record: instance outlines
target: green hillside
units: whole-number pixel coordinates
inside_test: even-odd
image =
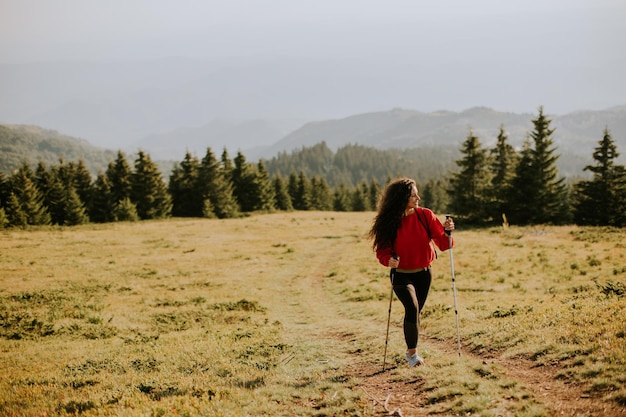
[[[115,158],[116,152],[94,146],[86,141],[61,134],[57,131],[44,129],[36,126],[18,125],[0,125],[0,171],[8,173],[15,169],[26,160],[33,165],[41,161],[48,165],[58,164],[60,159],[67,161],[77,161],[82,159],[89,170],[94,174],[99,170],[105,171],[108,163]]]
[[[334,153],[325,142],[323,143],[293,151],[291,153],[283,152],[266,161],[267,171],[273,175],[279,173],[284,176],[294,172],[304,172],[308,177],[317,176],[324,177],[332,187],[343,183],[349,185],[355,185],[364,180],[369,181],[373,178],[383,185],[387,179],[399,176],[408,176],[417,179],[421,182],[438,179],[446,176],[454,167],[454,161],[461,156],[458,149],[448,146],[425,146],[408,149],[389,149],[383,150],[361,145],[349,144],[339,148]]]

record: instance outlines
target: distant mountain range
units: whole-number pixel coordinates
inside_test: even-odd
[[[519,148],[533,128],[532,120],[537,114],[520,114],[500,112],[488,108],[477,107],[461,112],[444,111],[429,113],[403,109],[394,109],[389,111],[359,114],[341,119],[309,122],[284,134],[296,121],[279,122],[258,120],[236,121],[215,121],[199,128],[190,128],[149,136],[135,144],[150,153],[156,159],[176,155],[181,159],[187,149],[202,156],[209,146],[218,154],[225,146],[231,154],[240,149],[249,160],[268,159],[278,154],[313,145],[325,141],[332,151],[346,144],[359,144],[379,149],[397,148],[402,149],[424,146],[452,146],[458,149],[471,130],[480,139],[484,146],[494,146],[501,124],[509,136],[510,143]],[[619,149],[626,154],[626,106],[620,106],[600,111],[581,111],[561,116],[550,116],[555,133],[553,137],[559,153],[569,153],[590,160],[593,150],[602,136],[604,128],[608,127]],[[281,138],[266,146],[254,146],[255,143],[271,143],[272,136]]]
[[[520,146],[533,128],[532,120],[538,114],[519,114],[499,112],[488,108],[477,107],[461,112],[446,111],[427,113],[409,110],[396,109],[386,112],[362,114],[342,119],[310,123],[293,132],[263,151],[263,156],[269,156],[281,151],[314,144],[324,139],[332,150],[346,143],[356,143],[381,149],[394,148],[402,149],[428,145],[439,145],[459,147],[471,130],[485,146],[494,146],[499,129],[502,124],[513,145]],[[554,136],[555,144],[561,151],[589,157],[600,139],[605,127],[609,127],[613,138],[620,147],[626,147],[626,106],[620,106],[601,111],[582,111],[561,116],[549,116],[552,121],[551,126],[556,129]]]
[[[462,112],[443,111],[430,113],[401,109],[380,112],[359,114],[341,119],[305,123],[295,120],[216,120],[197,128],[182,128],[166,133],[150,135],[135,143],[135,148],[120,149],[130,155],[141,148],[163,167],[163,172],[168,173],[173,163],[183,160],[186,150],[202,158],[209,147],[218,156],[225,147],[232,158],[240,149],[250,163],[262,158],[268,160],[280,153],[288,153],[324,142],[334,151],[348,144],[357,144],[377,149],[411,149],[423,147],[447,147],[457,151],[471,130],[486,148],[495,144],[500,125],[504,126],[512,145],[520,147],[533,128],[532,120],[538,114],[519,114],[499,112],[488,108],[476,107]],[[621,155],[617,162],[626,162],[626,106],[619,106],[600,111],[580,111],[561,116],[549,116],[556,131],[553,136],[558,154],[563,156],[559,162],[564,176],[581,176],[583,166],[593,163],[592,154],[602,136],[604,129],[608,127]],[[93,146],[85,140],[73,138],[52,130],[32,126],[0,125],[0,147],[3,151],[1,168],[14,167],[16,162],[27,159],[34,163],[41,159],[48,163],[56,163],[59,157],[69,160],[87,157],[91,169],[105,169],[107,160],[112,160],[116,150]],[[27,142],[16,142],[18,137],[27,137]],[[265,146],[254,146],[258,143],[270,143]]]

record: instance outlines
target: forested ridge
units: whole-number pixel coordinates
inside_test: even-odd
[[[267,169],[271,175],[279,174],[284,175],[302,170],[307,175],[323,176],[332,187],[342,184],[353,186],[364,180],[368,181],[373,178],[382,183],[390,177],[405,176],[416,178],[424,182],[446,176],[454,167],[454,159],[460,154],[457,148],[438,146],[426,146],[409,149],[394,149],[382,150],[355,144],[349,144],[339,148],[335,153],[324,142],[310,147],[303,147],[290,153],[282,152],[276,156],[266,161]]]
[[[626,174],[623,166],[616,163],[619,154],[608,127],[599,134],[598,146],[592,156],[594,162],[580,171],[581,179],[567,181],[558,171],[557,162],[560,156],[554,144],[551,122],[540,107],[538,116],[532,120],[534,127],[520,151],[512,147],[503,125],[494,148],[485,148],[471,129],[460,148],[430,146],[411,149],[395,149],[381,150],[351,143],[332,151],[324,142],[253,163],[240,151],[232,159],[224,147],[219,158],[210,147],[201,158],[189,152],[167,173],[145,152],[140,150],[131,162],[123,152],[103,151],[99,158],[109,157],[105,168],[89,169],[85,161],[95,153],[78,140],[82,153],[66,148],[62,138],[53,137],[49,140],[37,142],[31,128],[12,129],[0,125],[0,143],[3,148],[2,170],[0,174],[0,227],[55,224],[70,225],[85,223],[177,217],[229,218],[256,211],[301,210],[367,211],[375,209],[381,189],[389,179],[399,176],[414,177],[418,182],[423,205],[439,213],[451,211],[459,220],[474,224],[563,224],[569,223],[622,226],[626,223]],[[26,146],[40,157],[34,165],[26,155],[16,164],[16,153],[20,146]],[[54,149],[63,156],[50,163]],[[68,159],[63,151],[77,157]]]
[[[15,169],[25,161],[30,162],[33,166],[40,160],[49,165],[57,163],[61,158],[70,161],[76,161],[81,158],[89,170],[95,173],[99,169],[105,170],[108,162],[115,158],[116,152],[91,145],[89,142],[61,134],[56,131],[28,125],[0,125],[0,171],[8,173]]]

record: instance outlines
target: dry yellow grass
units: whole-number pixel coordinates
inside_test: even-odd
[[[584,398],[575,406],[588,413],[624,411],[626,358],[624,334],[626,257],[623,230],[565,227],[512,228],[456,232],[455,264],[463,355],[457,358],[448,253],[441,253],[435,264],[433,288],[423,315],[420,348],[429,364],[421,369],[404,368],[400,302],[394,300],[388,355],[389,372],[375,374],[382,364],[389,291],[387,271],[377,264],[365,237],[374,213],[293,212],[261,215],[229,220],[184,219],[3,232],[0,236],[0,317],[3,325],[0,337],[0,415],[192,415],[221,416],[268,415],[375,415],[382,410],[369,397],[381,398],[385,388],[405,414],[545,415],[559,408],[550,402],[561,397],[544,398],[531,381],[549,367],[545,384],[563,383]],[[513,362],[528,363],[530,375],[511,368]]]

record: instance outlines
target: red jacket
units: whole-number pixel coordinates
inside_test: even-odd
[[[394,248],[386,247],[377,248],[376,255],[380,263],[385,266],[388,266],[393,250],[400,260],[398,268],[403,269],[417,269],[430,266],[436,257],[435,249],[428,237],[428,232],[426,228],[430,228],[430,235],[432,240],[442,252],[450,248],[448,237],[445,233],[443,225],[431,210],[426,208],[418,208],[414,214],[407,216],[403,216],[401,225],[398,231],[395,243]],[[454,246],[453,240],[451,245]]]

